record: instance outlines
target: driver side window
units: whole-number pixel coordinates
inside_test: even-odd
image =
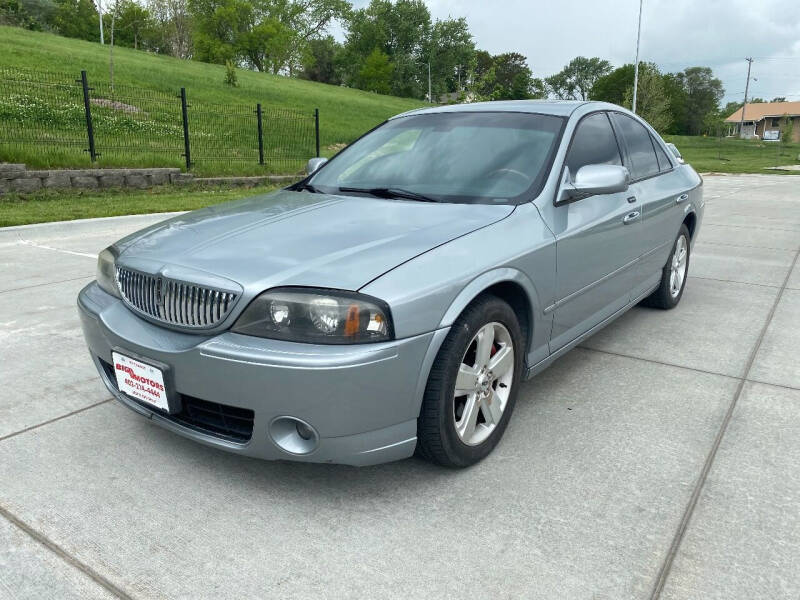
[[[606,113],[593,113],[581,120],[573,136],[572,142],[565,163],[569,170],[573,179],[578,170],[585,165],[598,164],[622,165],[621,155],[614,132]]]

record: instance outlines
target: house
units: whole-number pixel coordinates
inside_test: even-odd
[[[728,135],[737,135],[744,138],[751,138],[756,137],[766,140],[779,140],[783,131],[783,119],[786,115],[792,122],[793,128],[792,141],[800,143],[800,101],[790,102],[748,103],[744,109],[744,119],[742,123],[742,112],[741,108],[725,119],[725,123],[729,126]]]

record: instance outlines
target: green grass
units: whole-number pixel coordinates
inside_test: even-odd
[[[80,86],[74,82],[85,68],[95,98],[119,100],[143,110],[133,113],[94,104],[93,108],[100,166],[183,166],[183,145],[178,94],[182,86],[188,91],[190,133],[197,149],[192,152],[198,174],[255,174],[267,172],[295,172],[313,152],[313,109],[320,109],[321,154],[328,155],[392,115],[421,106],[420,102],[275,75],[239,70],[237,89],[224,84],[225,66],[182,60],[119,47],[114,49],[114,93],[109,90],[108,46],[15,28],[0,26],[0,68],[29,70],[38,75],[47,73],[50,80],[62,84],[47,89],[56,102],[39,103],[29,84],[0,85],[0,123],[7,143],[0,144],[0,162],[23,162],[35,168],[90,166],[82,115],[83,107]],[[264,137],[267,154],[285,154],[293,159],[288,163],[273,163],[262,167],[257,164],[255,106],[260,102],[265,112]],[[37,145],[10,142],[7,132],[21,126],[40,128]],[[302,126],[267,117],[272,109],[300,111],[304,120]],[[136,146],[136,150],[111,148],[121,140]],[[66,148],[53,137],[71,138],[73,145]],[[211,154],[223,155],[223,160],[211,160]],[[203,156],[203,143],[208,147]]]
[[[85,191],[73,190],[59,191],[51,190],[25,194],[12,194],[0,195],[0,227],[86,218],[190,210],[271,191],[278,187],[273,185],[253,188],[208,188],[164,186],[146,190],[121,190]]]
[[[745,173],[780,174],[781,171],[768,170],[764,167],[782,166],[799,164],[800,144],[796,143],[787,145],[780,142],[765,142],[758,140],[746,140],[735,138],[722,138],[691,136],[665,136],[665,140],[674,143],[680,151],[684,159],[700,172]],[[799,173],[796,171],[784,173]]]

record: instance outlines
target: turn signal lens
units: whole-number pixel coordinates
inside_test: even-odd
[[[327,344],[345,344],[378,342],[393,339],[393,330],[388,306],[378,299],[348,291],[328,290],[308,288],[279,288],[265,292],[252,301],[239,318],[233,328],[236,333],[290,341]]]

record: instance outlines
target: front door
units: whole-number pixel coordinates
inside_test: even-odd
[[[633,281],[634,268],[640,251],[641,213],[630,192],[595,195],[555,206],[552,226],[556,238],[557,290],[550,350],[555,351],[573,340],[628,304]],[[620,149],[606,113],[598,112],[584,117],[577,126],[564,166],[572,177],[582,166],[592,164],[622,164]]]

